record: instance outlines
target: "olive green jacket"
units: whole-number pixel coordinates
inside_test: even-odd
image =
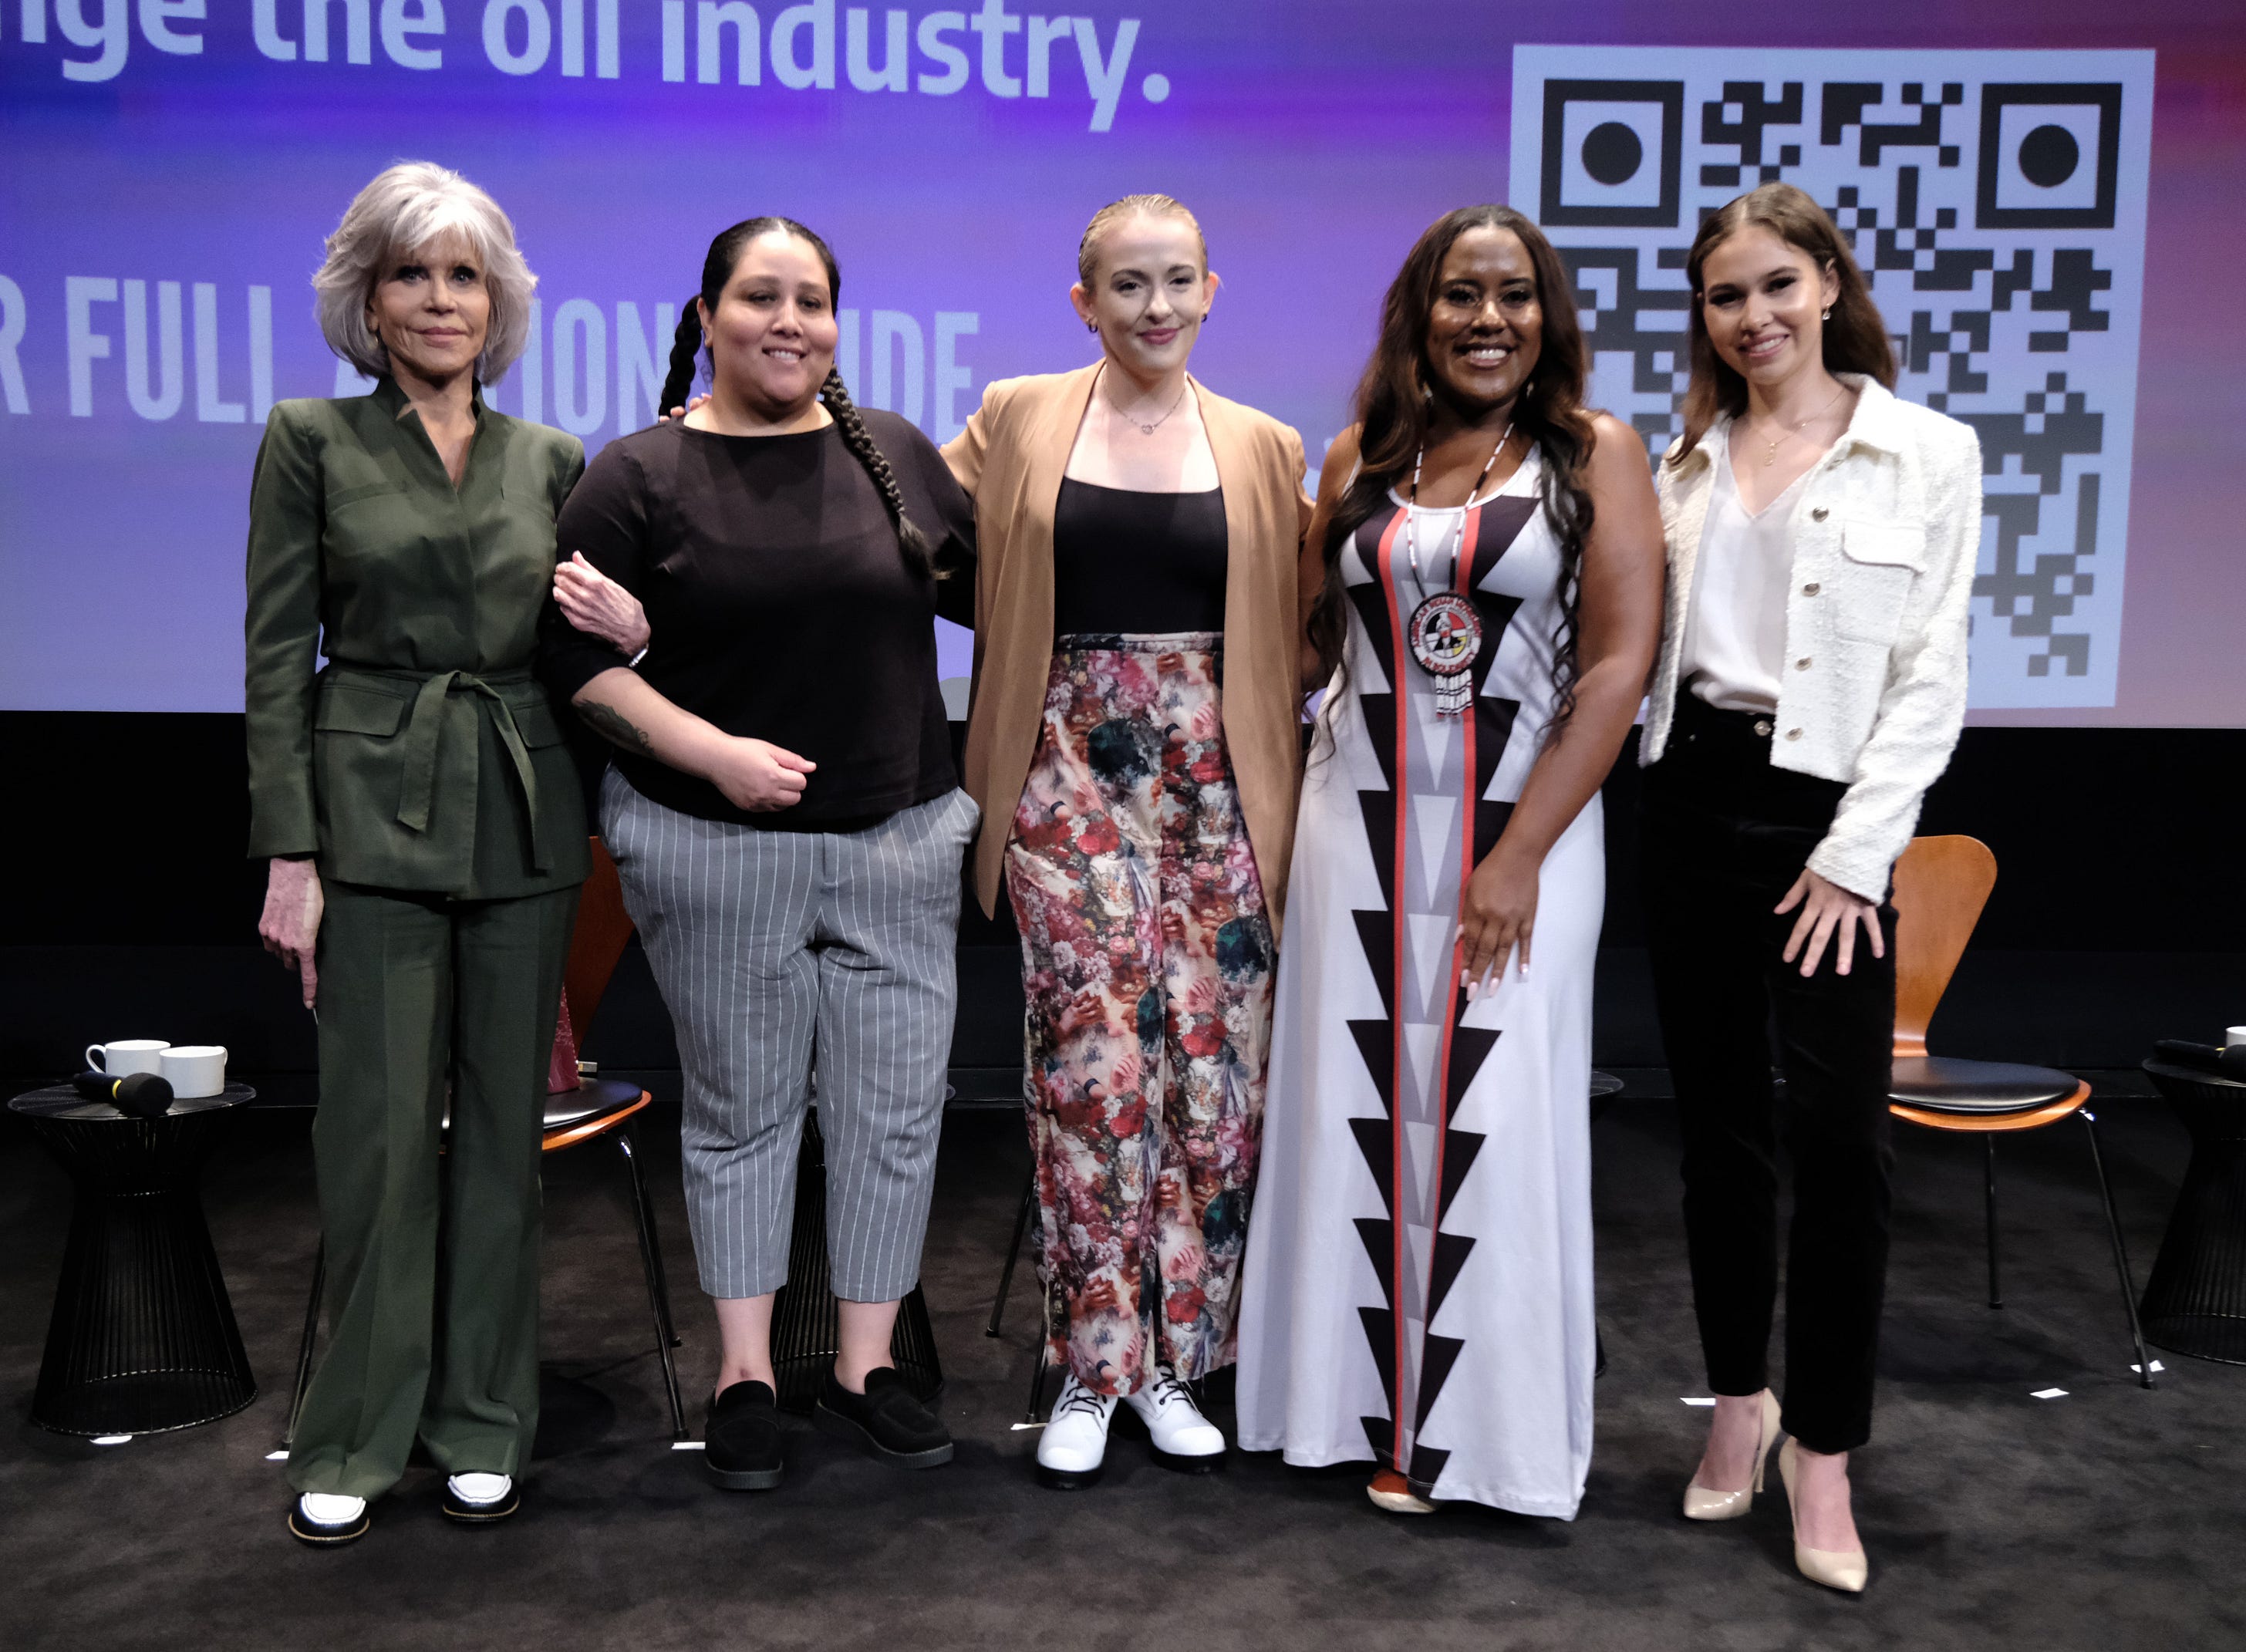
[[[365,398],[287,400],[271,408],[253,480],[248,542],[245,693],[254,857],[316,855],[323,875],[353,883],[486,899],[528,894],[582,881],[589,867],[582,794],[555,708],[529,670],[556,557],[555,516],[585,466],[581,444],[562,432],[493,412],[476,397],[477,431],[457,490],[405,396],[387,377]]]

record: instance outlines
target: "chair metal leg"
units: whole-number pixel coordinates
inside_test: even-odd
[[[638,1239],[657,1341],[657,1348],[676,1438],[684,1438],[687,1431],[672,1353],[678,1342],[673,1328],[659,1247],[640,1164],[629,1131],[620,1128],[613,1133],[626,1165],[632,1194]]]
[[[995,1338],[1001,1335],[1001,1318],[1009,1296],[1018,1260],[1035,1207],[1036,1176],[1034,1167],[1024,1188],[990,1315],[985,1328],[985,1336]]]
[[[1034,1424],[1043,1420],[1041,1414],[1044,1388],[1048,1369],[1047,1349],[1044,1336],[1040,1334],[1036,1361],[1033,1369],[1028,1402],[1024,1418],[1024,1424]]]
[[[1993,1309],[2003,1308],[1999,1268],[1998,1199],[1993,1134],[1984,1134],[1984,1193],[1986,1218],[1989,1307]]]
[[[316,1247],[315,1262],[302,1333],[288,1421],[282,1443],[284,1447],[292,1446],[311,1373],[324,1285],[324,1237]]]
[[[2136,1356],[2141,1388],[2150,1390],[2156,1386],[2136,1309],[2135,1295],[2125,1242],[2091,1111],[2086,1106],[2078,1112],[2085,1125],[2105,1212],[2122,1299]]]

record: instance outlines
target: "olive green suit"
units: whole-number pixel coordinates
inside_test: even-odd
[[[536,1421],[540,1119],[562,977],[587,850],[581,795],[559,719],[528,670],[555,559],[555,515],[584,466],[575,438],[476,406],[477,431],[457,489],[403,392],[386,378],[366,398],[281,402],[271,410],[253,485],[248,564],[246,696],[254,856],[314,856],[326,897],[318,944],[321,1094],[314,1139],[330,1286],[330,1341],[298,1420],[289,1475],[298,1490],[376,1497],[399,1479],[417,1434],[446,1471],[516,1473],[528,1458]],[[442,1186],[439,1148],[449,1087],[452,1117]]]

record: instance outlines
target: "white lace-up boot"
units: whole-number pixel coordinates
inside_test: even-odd
[[[1110,1424],[1117,1403],[1115,1397],[1100,1395],[1086,1387],[1072,1374],[1067,1377],[1040,1438],[1037,1456],[1040,1482],[1055,1489],[1079,1489],[1093,1484],[1101,1474]]]
[[[1167,1468],[1183,1472],[1207,1473],[1222,1465],[1226,1444],[1221,1431],[1199,1411],[1188,1390],[1167,1365],[1158,1365],[1149,1382],[1126,1397],[1126,1402],[1147,1428],[1155,1462]]]

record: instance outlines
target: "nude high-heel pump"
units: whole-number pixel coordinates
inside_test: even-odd
[[[1737,1519],[1748,1513],[1754,1494],[1763,1489],[1767,1457],[1780,1433],[1780,1406],[1768,1389],[1760,1393],[1761,1410],[1753,1476],[1749,1487],[1730,1492],[1715,1491],[1691,1483],[1685,1489],[1682,1513],[1689,1520],[1719,1521]]]
[[[1861,1547],[1852,1551],[1829,1551],[1807,1548],[1799,1540],[1797,1523],[1793,1553],[1798,1570],[1812,1581],[1841,1592],[1860,1593],[1865,1589],[1868,1574],[1867,1553]],[[1780,1450],[1779,1466],[1792,1511],[1794,1500],[1795,1442],[1789,1438]]]

